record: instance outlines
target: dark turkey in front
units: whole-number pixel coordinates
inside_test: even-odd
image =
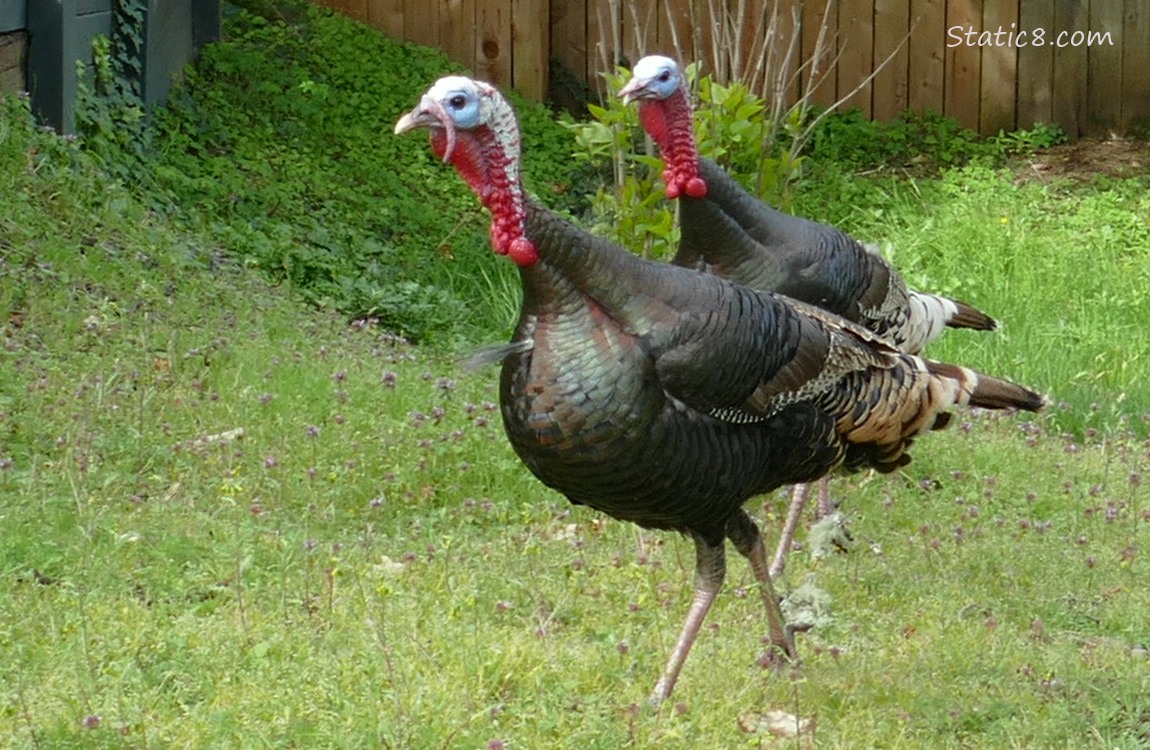
[[[725,538],[748,559],[761,587],[772,648],[789,659],[795,652],[770,582],[760,531],[741,506],[748,498],[785,484],[812,480],[843,464],[893,469],[909,460],[904,451],[913,436],[944,424],[954,404],[1039,409],[1044,399],[1027,389],[959,367],[928,362],[899,352],[873,334],[829,314],[675,266],[645,261],[553,215],[526,194],[520,180],[520,135],[513,109],[492,85],[454,75],[438,80],[396,127],[397,134],[418,127],[429,127],[432,151],[456,168],[492,215],[492,248],[516,262],[524,291],[520,318],[502,366],[500,401],[505,430],[515,451],[536,477],[571,500],[644,527],[680,531],[693,539],[697,554],[696,592],[683,629],[651,698],[656,703],[669,696],[701,624],[723,581]]]

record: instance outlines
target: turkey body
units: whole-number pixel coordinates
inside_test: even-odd
[[[680,197],[681,241],[673,263],[726,278],[757,290],[778,293],[814,305],[859,324],[891,341],[902,351],[917,354],[948,327],[994,330],[996,321],[970,305],[954,299],[909,289],[900,275],[887,260],[838,228],[782,212],[753,196],[716,163],[700,157],[697,171],[708,187],[706,197]]]
[[[805,403],[786,405],[768,416],[749,416],[743,421],[726,421],[711,414],[740,410],[761,382],[782,368],[798,347],[786,339],[803,328],[791,309],[714,278],[683,273],[681,268],[643,262],[629,254],[612,252],[602,241],[579,231],[534,206],[528,210],[526,235],[541,246],[572,244],[592,257],[580,267],[582,278],[573,280],[546,260],[523,270],[524,302],[514,339],[531,345],[507,356],[502,369],[501,400],[505,429],[518,455],[540,480],[576,502],[649,528],[671,529],[701,536],[712,544],[722,543],[729,515],[739,511],[746,499],[784,484],[813,479],[834,468],[845,451],[831,416]],[[746,357],[739,340],[771,340],[772,356],[758,363]],[[695,314],[696,298],[717,303],[705,314]],[[714,368],[698,368],[703,361],[716,363]]]
[[[889,295],[892,274],[888,265],[853,239],[833,227],[784,213],[754,198],[718,165],[708,159],[699,159],[699,173],[708,185],[708,195],[702,198],[680,197],[681,241],[673,263],[733,280],[754,289],[782,294],[812,304],[857,323],[876,317]]]
[[[681,238],[674,264],[722,276],[754,289],[782,294],[822,308],[888,338],[899,350],[917,354],[948,326],[992,330],[996,321],[968,304],[942,296],[909,289],[896,269],[885,259],[839,229],[779,211],[745,189],[714,161],[699,157],[693,133],[692,112],[686,80],[676,61],[654,54],[637,61],[630,82],[619,92],[625,101],[638,101],[641,124],[658,146],[666,168],[664,172],[667,196],[679,199]]]
[[[757,290],[784,295],[820,308],[862,326],[892,343],[900,351],[917,354],[948,327],[994,330],[996,321],[970,305],[950,298],[909,289],[900,274],[887,260],[839,229],[779,211],[744,188],[714,161],[700,157],[695,143],[687,81],[676,61],[654,54],[637,61],[630,82],[619,92],[625,102],[638,101],[641,124],[658,146],[665,165],[666,196],[678,199],[681,240],[672,263],[701,272],[718,275]],[[780,574],[810,490],[805,484],[797,484],[770,573]],[[820,481],[817,518],[833,512],[827,480]]]

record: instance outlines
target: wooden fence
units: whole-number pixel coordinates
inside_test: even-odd
[[[549,61],[554,60],[580,80],[594,82],[605,55],[626,63],[652,51],[675,55],[675,38],[687,58],[709,60],[716,44],[750,50],[764,29],[761,19],[777,12],[779,33],[767,48],[784,46],[792,33],[791,17],[798,18],[796,63],[811,59],[821,27],[826,26],[826,54],[816,63],[828,75],[812,78],[810,65],[792,79],[791,100],[808,86],[818,103],[831,104],[859,88],[844,104],[859,107],[867,116],[886,120],[904,109],[939,111],[984,134],[1055,122],[1072,136],[1124,133],[1150,128],[1150,0],[690,0],[316,0],[322,4],[380,28],[394,37],[441,48],[480,77],[540,100],[549,94]],[[735,35],[709,24],[717,10],[725,12]],[[870,82],[863,82],[889,55],[891,59]]]

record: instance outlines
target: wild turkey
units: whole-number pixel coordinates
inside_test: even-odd
[[[898,271],[877,253],[836,228],[781,212],[750,193],[715,163],[698,155],[692,127],[692,112],[685,76],[672,58],[654,55],[641,58],[633,69],[633,76],[620,93],[625,102],[638,101],[641,123],[660,149],[665,165],[666,197],[680,199],[681,242],[673,263],[722,276],[757,290],[778,293],[824,308],[887,338],[901,350],[916,355],[947,326],[993,331],[996,321],[968,304],[945,297],[908,289]],[[806,497],[807,487],[798,487],[788,521],[796,521]],[[820,514],[828,511],[825,481],[820,487]],[[781,568],[782,552],[776,556],[775,573]],[[785,533],[782,549],[790,542]]]
[[[492,85],[453,75],[439,80],[395,126],[396,133],[427,126],[434,154],[454,166],[492,215],[491,246],[517,263],[523,290],[522,308],[512,341],[504,351],[499,398],[505,431],[516,453],[537,478],[572,501],[644,527],[679,531],[695,541],[697,564],[695,593],[685,624],[651,697],[655,704],[668,697],[725,575],[724,539],[748,559],[761,588],[772,652],[792,659],[796,653],[772,586],[760,531],[742,507],[745,500],[784,484],[816,479],[841,464],[894,469],[909,460],[905,450],[913,436],[946,423],[953,404],[1039,409],[1044,399],[1030,390],[962,368],[902,354],[870,332],[822,311],[675,266],[643,260],[557,217],[525,194],[520,178],[520,137],[514,110]]]

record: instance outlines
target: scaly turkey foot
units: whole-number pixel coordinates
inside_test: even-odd
[[[791,625],[787,624],[785,628],[785,640],[783,644],[773,644],[768,636],[763,639],[768,645],[768,650],[761,655],[757,662],[761,667],[777,672],[785,668],[792,668],[800,666],[794,636],[795,632],[805,632],[811,628],[810,624]]]

